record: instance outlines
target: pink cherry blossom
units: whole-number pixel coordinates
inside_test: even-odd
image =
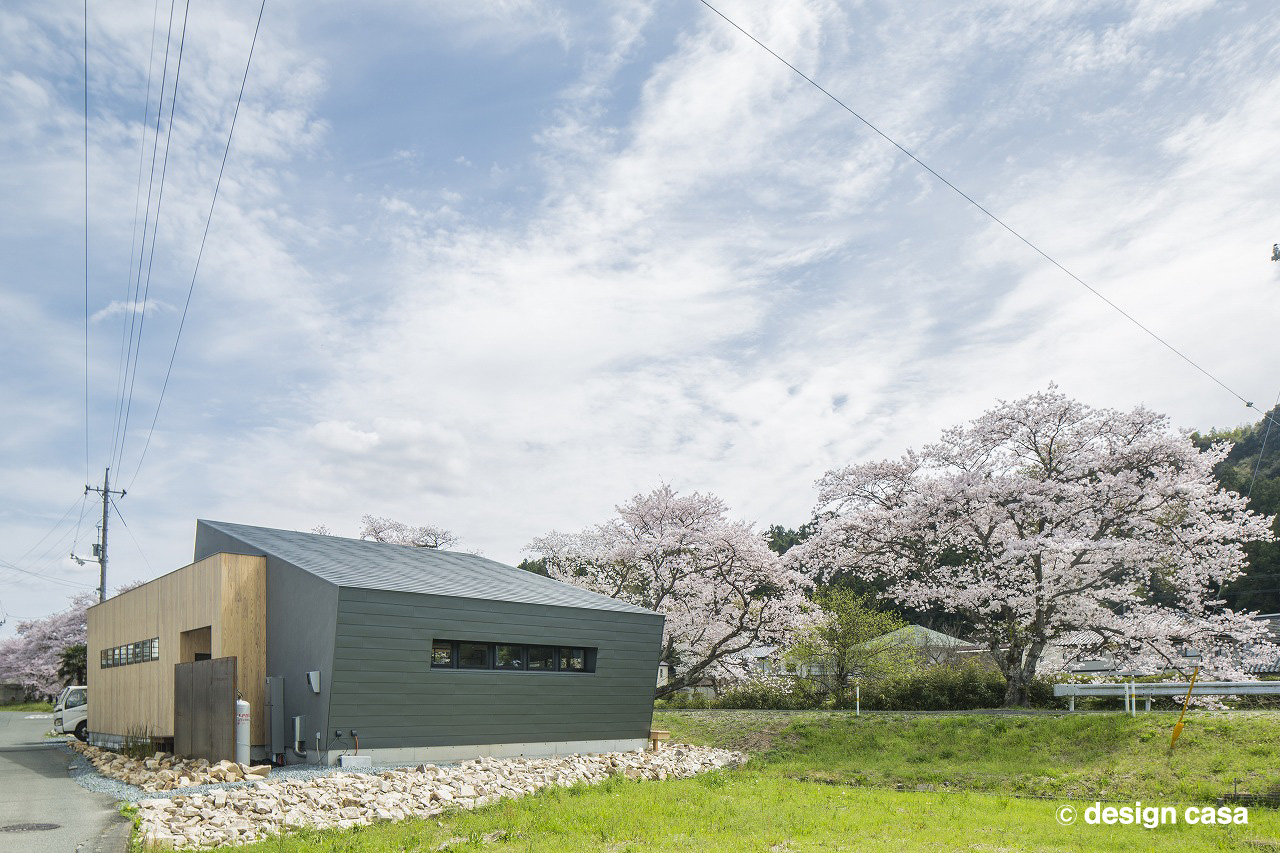
[[[697,493],[681,496],[665,485],[616,507],[616,517],[576,535],[553,532],[534,540],[525,550],[545,559],[551,577],[662,613],[665,617],[661,658],[671,666],[673,679],[657,691],[661,697],[704,680],[740,676],[742,652],[757,645],[780,642],[806,608],[804,594],[807,583],[803,576],[773,553],[749,523],[730,519],[726,505],[718,497]]]
[[[1247,510],[1243,497],[1220,488],[1212,473],[1229,448],[1223,444],[1204,452],[1169,429],[1167,418],[1141,407],[1128,412],[1092,408],[1050,388],[1044,392],[997,406],[969,424],[944,431],[940,441],[897,460],[858,464],[829,472],[818,481],[820,532],[787,554],[792,560],[828,576],[846,574],[881,582],[890,597],[909,607],[959,613],[973,625],[973,639],[988,647],[1008,681],[1007,702],[1025,704],[1027,687],[1052,647],[1069,650],[1062,663],[1107,652],[1123,667],[1155,672],[1186,666],[1185,648],[1199,652],[1206,674],[1219,678],[1241,677],[1249,655],[1264,652],[1266,630],[1252,615],[1226,610],[1215,592],[1247,568],[1242,542],[1270,539],[1270,519]]]

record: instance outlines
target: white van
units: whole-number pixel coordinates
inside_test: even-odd
[[[73,685],[65,688],[58,696],[54,711],[54,731],[60,733],[73,733],[78,740],[87,741],[88,734],[87,723],[88,704],[87,687]]]

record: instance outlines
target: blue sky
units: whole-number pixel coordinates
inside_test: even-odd
[[[86,461],[82,21],[76,4],[7,3],[0,12],[0,341],[5,427],[0,437],[0,604],[13,618],[48,614],[97,577],[65,556],[91,547],[94,507],[81,519],[80,491],[110,463],[129,490],[111,530],[111,585],[155,576],[188,562],[196,517],[353,535],[364,512],[451,528],[468,548],[513,563],[532,536],[604,520],[615,504],[661,483],[719,494],[745,519],[796,526],[810,514],[814,479],[833,466],[896,455],[1003,399],[1059,383],[1065,392],[1100,406],[1151,405],[1185,428],[1238,425],[1253,413],[998,227],[694,0],[606,2],[383,2],[268,5],[194,296],[149,450],[140,462],[180,319],[258,7],[245,0],[192,4],[160,214],[144,214],[157,95],[169,7],[113,1],[90,3],[89,453]],[[1277,394],[1275,319],[1280,270],[1267,256],[1280,235],[1280,9],[1267,2],[875,2],[722,0],[722,10],[1240,393],[1265,405]],[[121,344],[131,320],[144,328],[125,442],[115,450]],[[145,316],[132,307],[141,219],[158,222]],[[177,7],[168,86],[183,12]],[[148,61],[155,63],[145,127]]]

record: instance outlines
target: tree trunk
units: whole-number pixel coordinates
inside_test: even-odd
[[[1024,677],[1022,667],[1014,667],[1006,676],[1007,683],[1004,703],[1005,707],[1029,707],[1029,692],[1030,680]]]
[[[1032,642],[1030,646],[1015,653],[1011,648],[1005,660],[1007,666],[1003,668],[1007,684],[1004,705],[1008,707],[1030,707],[1029,691],[1037,670],[1039,658],[1043,652],[1044,644],[1040,642]]]

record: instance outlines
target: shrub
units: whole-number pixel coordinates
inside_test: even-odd
[[[935,666],[861,685],[861,707],[867,710],[905,711],[959,711],[1003,707],[1007,682],[997,670],[973,661]],[[704,709],[797,710],[829,708],[850,710],[856,706],[853,690],[840,697],[829,697],[817,691],[807,681],[768,679],[741,684],[714,698],[678,694],[654,704],[659,710]],[[1033,707],[1058,707],[1061,703],[1053,695],[1053,679],[1036,678],[1030,686],[1029,695]]]
[[[813,691],[803,682],[797,681],[785,686],[763,681],[745,683],[731,689],[716,699],[714,707],[723,708],[761,710],[794,710],[811,709],[821,707],[823,702],[821,694]]]
[[[933,666],[907,676],[887,679],[863,691],[863,703],[865,707],[881,710],[963,710],[1000,707],[1004,702],[1005,680],[999,672],[969,662],[961,664]]]

